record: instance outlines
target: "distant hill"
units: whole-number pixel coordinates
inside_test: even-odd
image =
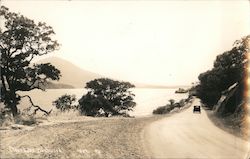
[[[75,87],[71,85],[67,84],[64,84],[57,82],[52,83],[54,82],[49,82],[45,84],[45,88],[48,89],[74,89]]]
[[[52,64],[61,71],[62,76],[58,82],[57,81],[49,82],[46,86],[46,88],[50,89],[69,88],[84,88],[86,83],[94,79],[104,77],[104,76],[85,70],[81,68],[66,60],[56,57],[49,57],[36,62],[34,63],[45,63],[49,62]],[[147,84],[143,83],[131,82],[133,84],[138,88],[146,88],[161,89],[182,88],[187,88],[190,86],[167,86],[159,85]],[[111,78],[115,80],[117,79]]]
[[[86,83],[91,80],[102,77],[101,75],[91,72],[85,70],[81,68],[66,60],[56,57],[49,57],[36,62],[34,63],[45,63],[49,62],[55,66],[55,67],[61,71],[62,76],[59,81],[60,82],[54,81],[52,82],[54,83],[49,83],[47,88],[84,88]]]

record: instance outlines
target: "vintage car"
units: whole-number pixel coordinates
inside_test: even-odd
[[[194,106],[193,109],[193,113],[197,113],[195,112],[200,113],[201,113],[201,111],[200,106]]]

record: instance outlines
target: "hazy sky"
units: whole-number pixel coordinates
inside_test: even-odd
[[[56,33],[56,38],[61,45],[60,50],[55,54],[72,62],[84,69],[115,78],[126,80],[146,83],[170,85],[189,84],[196,81],[199,74],[211,68],[216,55],[220,54],[231,48],[234,41],[246,35],[250,34],[250,13],[249,2],[246,0],[223,0],[219,1],[213,0],[192,1],[188,0],[184,1],[177,0],[173,1],[168,0],[154,1],[81,1],[43,0],[39,1],[9,0],[3,0],[0,4],[8,7],[12,11],[18,12],[36,21],[42,21],[53,27]]]

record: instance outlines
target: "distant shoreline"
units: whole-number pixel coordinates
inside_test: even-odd
[[[169,86],[162,86],[164,87],[159,86],[153,87],[154,86],[150,87],[147,87],[137,86],[134,88],[138,88],[142,89],[140,88],[145,89],[173,89],[184,88],[188,88],[191,86],[180,87],[178,86],[174,87],[176,86],[171,87],[173,86],[167,87]],[[77,88],[79,87],[73,87],[72,85],[72,88],[68,87],[54,88],[45,88],[48,89],[86,89],[84,87],[80,88],[81,87]],[[133,87],[132,89],[134,89]]]

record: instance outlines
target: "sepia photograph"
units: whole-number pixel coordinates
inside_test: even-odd
[[[250,0],[245,0],[0,0],[0,82],[0,159],[65,159],[194,159],[250,159],[250,80]]]

